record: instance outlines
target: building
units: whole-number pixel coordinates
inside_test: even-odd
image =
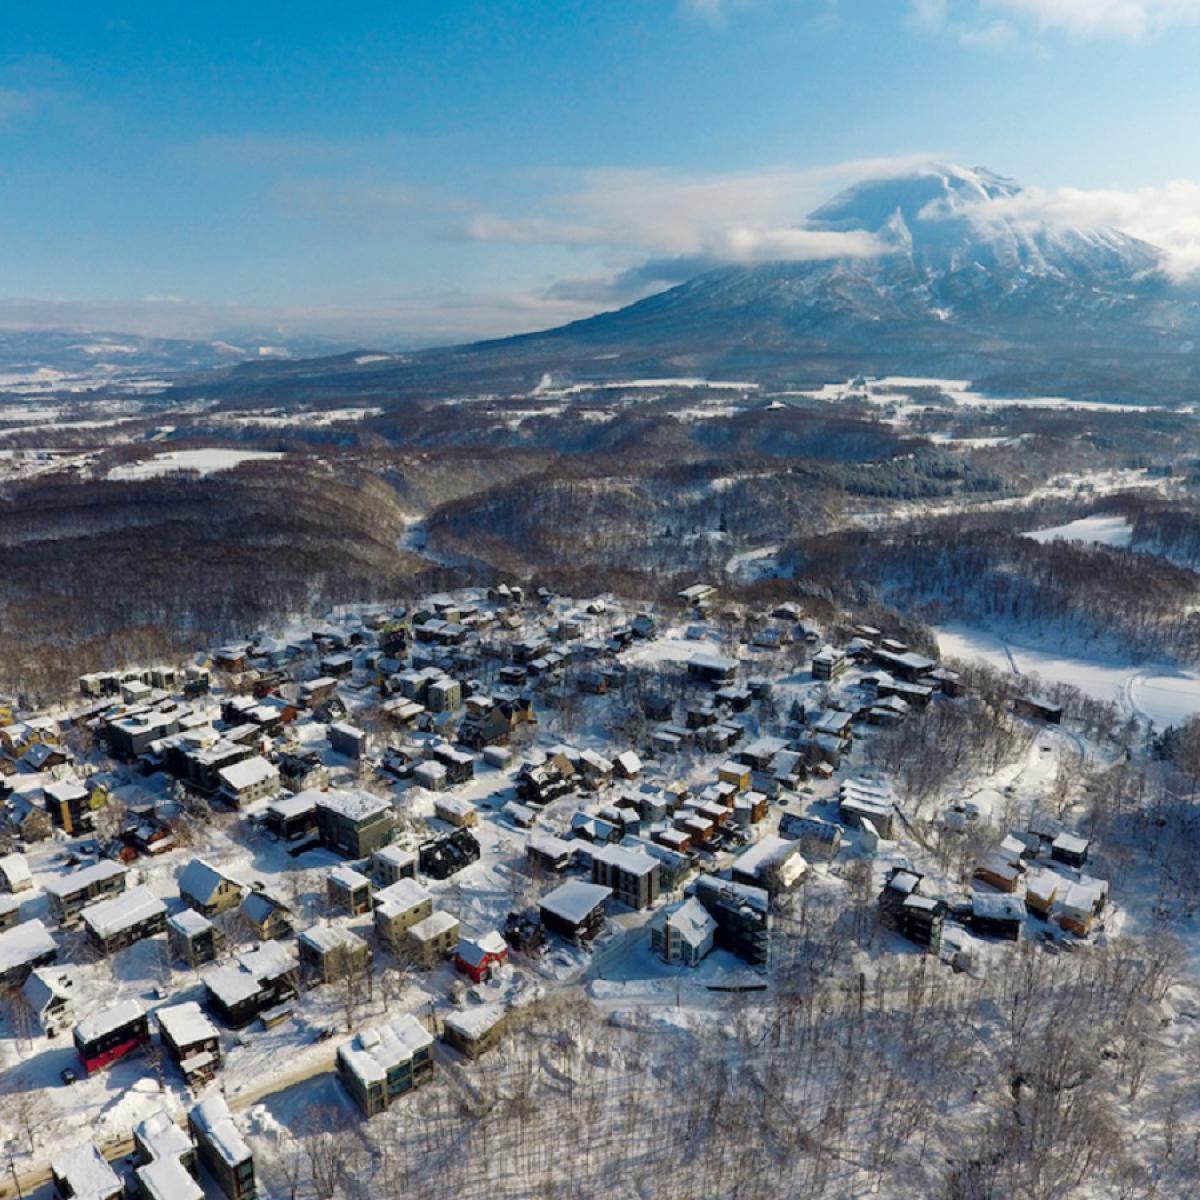
[[[0,882],[10,892],[15,894],[32,888],[33,884],[32,874],[24,855],[17,853],[11,853],[0,857]]]
[[[371,857],[371,867],[372,877],[377,887],[386,888],[402,879],[415,879],[417,868],[417,854],[413,851],[407,850],[395,845],[388,845],[374,852]]]
[[[366,970],[371,958],[370,946],[358,934],[344,927],[325,924],[318,924],[302,932],[297,940],[301,971],[304,978],[313,983],[330,983],[348,977],[360,975]]]
[[[353,1040],[340,1046],[337,1053],[337,1072],[344,1086],[366,1116],[370,1117],[386,1109],[400,1097],[433,1077],[433,1038],[414,1016],[406,1014],[393,1021],[358,1034]]]
[[[21,988],[24,1000],[35,1017],[44,1035],[48,1038],[54,1038],[59,1031],[72,1024],[76,1018],[74,980],[66,971],[54,968],[40,967],[32,970]]]
[[[297,991],[298,963],[282,945],[276,942],[267,942],[255,949],[237,955],[235,963],[213,967],[202,976],[207,1006],[223,1023],[236,1030],[243,1027],[265,1012],[294,998]]]
[[[1074,868],[1081,868],[1086,865],[1091,844],[1085,839],[1069,833],[1064,832],[1058,834],[1051,843],[1051,857],[1055,861]]]
[[[446,1017],[443,1027],[443,1040],[468,1058],[475,1060],[502,1039],[508,1020],[508,1011],[500,1004],[490,1003],[454,1012]]]
[[[166,905],[146,887],[140,885],[124,893],[90,905],[82,911],[81,918],[91,943],[104,954],[112,954],[145,938],[163,932],[166,927]]]
[[[837,679],[846,669],[846,656],[842,651],[827,645],[813,655],[811,666],[813,678],[817,680],[830,681]]]
[[[56,1195],[62,1200],[119,1200],[123,1193],[123,1186],[120,1178],[99,1152],[91,1141],[55,1158],[50,1168]]]
[[[1023,897],[1012,895],[974,892],[972,896],[971,926],[978,933],[1007,940],[1020,940],[1026,914],[1026,906]]]
[[[305,790],[272,801],[266,810],[266,827],[278,839],[291,842],[314,838],[318,835],[318,828],[315,796],[321,793],[315,790]]]
[[[331,907],[348,913],[353,916],[369,912],[372,908],[372,883],[367,877],[347,866],[339,865],[330,869],[326,882],[327,898]]]
[[[44,803],[54,825],[73,835],[90,832],[94,829],[92,794],[77,780],[64,780],[45,785],[43,789]],[[36,765],[28,762],[31,752],[22,760],[32,767]],[[46,764],[37,769],[48,769]]]
[[[734,659],[714,654],[701,653],[695,655],[688,660],[687,669],[690,677],[717,688],[728,686],[734,682],[737,670],[737,663]]]
[[[57,945],[40,919],[35,918],[0,933],[0,995],[21,987],[33,969],[53,964],[57,956]]]
[[[261,942],[291,935],[292,929],[290,909],[283,900],[257,885],[244,896],[238,911],[240,920]]]
[[[419,849],[418,858],[421,873],[430,878],[439,880],[447,878],[478,860],[480,855],[479,843],[468,829],[456,829],[451,832],[422,843]]]
[[[455,956],[455,966],[458,971],[467,975],[477,984],[490,977],[493,972],[508,960],[509,946],[501,934],[493,930],[480,936],[466,935],[460,937]]]
[[[219,797],[236,809],[243,808],[274,795],[280,788],[280,778],[276,767],[259,754],[219,769],[217,773],[220,780]]]
[[[737,955],[752,965],[765,965],[768,959],[770,926],[769,896],[764,889],[722,880],[714,876],[704,875],[697,880],[695,887],[696,897],[716,923],[714,941],[716,945]]]
[[[195,1001],[161,1007],[155,1014],[163,1044],[172,1060],[179,1066],[189,1085],[208,1080],[214,1076],[221,1061],[219,1032]]]
[[[765,889],[770,894],[788,890],[803,877],[807,869],[807,864],[799,852],[799,843],[774,835],[767,835],[743,852],[732,864],[731,875],[734,882]]]
[[[368,738],[366,732],[347,722],[337,722],[328,726],[328,740],[334,752],[356,761],[366,754]]]
[[[204,1200],[204,1193],[196,1178],[197,1168],[195,1148],[187,1134],[171,1117],[165,1109],[159,1109],[133,1128],[134,1158],[134,1193],[138,1200]]]
[[[413,926],[429,917],[433,911],[433,895],[412,878],[404,878],[375,894],[375,925],[379,938],[394,952],[402,946],[405,933]]]
[[[476,825],[478,818],[475,805],[464,797],[452,796],[440,796],[435,799],[434,814],[437,818],[459,828],[468,828]]]
[[[193,909],[188,908],[168,918],[167,925],[168,946],[174,957],[185,962],[193,969],[215,960],[222,940],[217,928],[209,919]]]
[[[696,897],[690,897],[671,912],[660,914],[651,925],[651,947],[669,964],[682,963],[690,967],[696,966],[712,949],[718,924]]]
[[[125,890],[126,880],[125,868],[118,863],[108,860],[103,860],[59,878],[44,881],[42,887],[47,896],[51,914],[62,924],[73,923],[86,906],[102,897],[117,895]]]
[[[574,843],[541,830],[530,833],[526,847],[526,857],[530,866],[557,873],[565,871],[572,861],[575,851]]]
[[[645,909],[656,902],[660,890],[660,868],[658,860],[643,851],[614,844],[597,847],[592,857],[592,883],[607,889],[621,903],[632,909]]]
[[[233,1119],[224,1097],[215,1092],[193,1107],[188,1116],[188,1126],[199,1158],[228,1200],[253,1200],[257,1193],[253,1158]]]
[[[314,794],[318,830],[323,845],[348,858],[364,858],[391,841],[393,833],[393,812],[389,801],[362,790],[334,790]]]
[[[246,886],[200,858],[193,858],[178,875],[177,884],[180,896],[187,905],[197,913],[209,918],[240,904],[246,891]]]
[[[430,915],[410,926],[405,935],[405,945],[415,962],[423,968],[430,969],[451,955],[454,951],[459,939],[459,920],[445,911],[435,911]]]
[[[612,894],[612,890],[606,886],[573,880],[564,883],[543,896],[539,904],[543,926],[572,943],[578,945],[590,942],[601,932],[605,923],[605,904]]]
[[[150,1039],[148,1019],[138,1000],[126,1000],[104,1010],[90,1014],[77,1023],[73,1031],[73,1040],[82,1065],[87,1074],[106,1068],[116,1061],[148,1044]]]

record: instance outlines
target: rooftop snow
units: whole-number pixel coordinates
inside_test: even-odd
[[[130,926],[166,912],[165,904],[146,887],[140,886],[121,894],[88,906],[82,912],[82,920],[98,937],[105,938]]]
[[[568,881],[541,897],[540,906],[571,924],[580,924],[612,895],[611,888],[580,881]]]
[[[418,1051],[431,1049],[434,1039],[412,1014],[405,1014],[392,1021],[361,1033],[350,1042],[339,1047],[338,1058],[343,1065],[366,1085],[384,1082],[389,1071],[410,1062]]]

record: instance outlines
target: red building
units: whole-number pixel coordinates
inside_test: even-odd
[[[75,1046],[87,1074],[106,1068],[121,1058],[147,1044],[150,1040],[148,1018],[137,1000],[129,1000],[86,1017],[76,1025],[73,1034]]]
[[[457,970],[469,976],[474,982],[478,983],[490,977],[495,969],[507,961],[509,948],[502,935],[495,931],[479,936],[464,936],[460,938],[455,958],[455,966]]]

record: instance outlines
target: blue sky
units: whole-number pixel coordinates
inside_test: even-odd
[[[8,4],[0,26],[0,321],[202,335],[223,331],[321,332],[359,344],[405,344],[536,328],[606,307],[670,281],[671,270],[642,270],[640,264],[826,251],[788,234],[813,206],[846,183],[930,157],[986,166],[1026,182],[1055,213],[1114,223],[1165,244],[1190,266],[1200,248],[1200,141],[1193,128],[1200,103],[1200,0],[515,0],[365,3]]]

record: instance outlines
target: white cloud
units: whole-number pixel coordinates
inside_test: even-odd
[[[719,28],[725,24],[730,13],[736,9],[745,8],[750,0],[678,0],[679,9],[686,16]]]
[[[1186,278],[1200,272],[1200,183],[1182,180],[1134,190],[1027,189],[1014,197],[992,201],[981,209],[980,218],[1006,218],[1033,225],[1041,223],[1062,224],[1090,230],[1117,229],[1155,245],[1166,253],[1168,270],[1177,278]]]
[[[1076,38],[1097,37],[1115,37],[1135,40],[1173,27],[1200,24],[1200,0],[909,0],[910,20],[921,29],[947,31],[967,45],[994,45],[1015,40],[1017,25],[1043,32],[1060,32]]]
[[[469,222],[464,234],[474,240],[581,247],[590,246],[613,253],[626,263],[640,257],[736,262],[870,256],[882,249],[872,237],[861,233],[834,233],[806,228],[803,217],[835,192],[862,180],[897,173],[929,160],[927,155],[855,161],[807,170],[779,168],[747,172],[701,175],[661,169],[595,168],[564,179],[561,187],[542,203],[545,211],[514,217],[480,213]]]
[[[1043,29],[1061,30],[1075,36],[1110,35],[1139,38],[1151,32],[1179,25],[1200,23],[1200,0],[983,0],[986,7],[1006,11],[1017,17],[1025,18]]]

